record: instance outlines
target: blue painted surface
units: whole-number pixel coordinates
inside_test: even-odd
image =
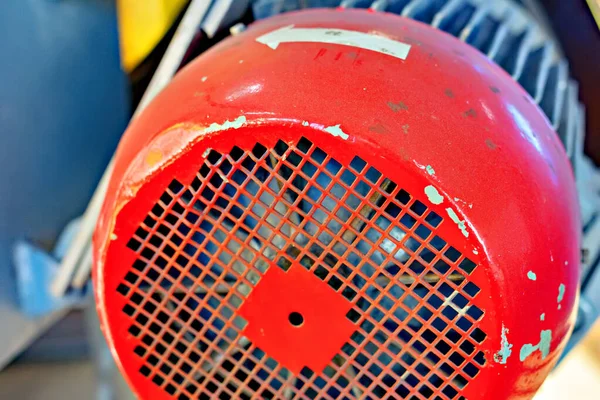
[[[115,148],[128,120],[129,112],[127,80],[120,67],[116,16],[114,0],[1,0],[0,5],[0,216],[0,317],[3,327],[0,331],[0,367],[36,334],[45,321],[27,319],[18,311],[12,249],[18,240],[25,239],[43,248],[51,248],[58,235],[69,221],[82,213]]]
[[[21,312],[27,317],[31,318],[42,317],[83,302],[86,290],[68,294],[59,298],[53,296],[49,290],[49,284],[55,276],[61,264],[52,256],[27,242],[21,241],[14,246],[13,257],[16,269],[16,279],[18,299]]]

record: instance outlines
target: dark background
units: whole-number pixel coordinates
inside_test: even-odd
[[[586,105],[586,153],[600,166],[600,29],[596,23],[585,0],[539,0],[546,8],[551,23],[569,61],[572,75],[580,84],[580,100]]]

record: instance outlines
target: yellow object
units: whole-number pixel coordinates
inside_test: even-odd
[[[599,28],[600,28],[600,0],[587,0],[593,16],[597,23]]]
[[[123,68],[129,73],[146,58],[168,31],[176,18],[189,0],[117,0],[120,41],[121,57]]]

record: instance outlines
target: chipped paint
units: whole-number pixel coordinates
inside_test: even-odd
[[[561,283],[559,286],[558,291],[557,302],[560,304],[558,304],[558,308],[559,310],[561,309],[561,305],[560,303],[563,301],[565,293],[566,287],[565,285]]]
[[[226,120],[223,124],[213,123],[207,128],[206,127],[205,133],[212,133],[224,130],[231,129],[239,129],[247,120],[245,116],[241,116],[232,121]]]
[[[118,237],[115,233],[111,233],[110,238],[111,241],[117,240],[118,238]]]
[[[446,96],[450,98],[454,98],[454,94],[452,90],[448,88],[444,90],[444,92]]]
[[[466,228],[466,225],[464,220],[460,220],[458,216],[452,208],[446,208],[447,213],[453,222],[457,224],[463,235],[463,236],[468,237],[469,233]]]
[[[539,350],[541,354],[541,359],[543,360],[549,355],[552,336],[552,330],[543,330],[540,334],[540,342],[535,345],[531,344],[527,344],[523,345],[520,351],[520,358],[521,362],[523,362],[536,351]]]
[[[430,185],[426,187],[425,188],[425,193],[431,203],[437,205],[441,204],[444,200],[444,198],[434,186]]]
[[[545,313],[542,313],[540,316],[540,321],[545,321]]]
[[[337,125],[328,127],[323,130],[328,133],[329,133],[334,136],[342,138],[343,140],[347,140],[349,137],[349,135],[342,131],[341,127],[340,129],[340,124]]]
[[[478,255],[479,253],[477,249],[473,249],[473,254]]]
[[[497,94],[500,93],[500,89],[498,89],[498,88],[494,86],[491,86],[489,87],[492,92]]]
[[[207,78],[208,80],[207,76],[203,76],[201,79],[202,82],[206,82]]]
[[[497,146],[491,139],[487,138],[486,140],[485,138],[485,143],[488,148],[492,150],[496,149],[497,147]]]
[[[507,335],[510,331],[502,324],[501,341],[501,347],[499,351],[494,355],[494,362],[501,364],[506,364],[507,360],[512,353],[512,349],[513,345],[508,342]]]
[[[536,281],[537,279],[537,274],[532,271],[528,271],[527,274],[528,279],[530,279],[532,281]]]
[[[306,127],[309,126],[309,122],[308,121],[304,121],[303,120],[302,125]]]
[[[402,124],[402,129],[404,134],[408,134],[409,132],[409,124],[404,124],[403,126]]]
[[[435,171],[431,165],[427,165],[426,168],[425,167],[427,173],[432,176],[435,175]]]
[[[467,206],[471,209],[473,208],[473,204],[472,203],[468,203],[461,199],[457,197],[454,197],[454,201],[462,203],[466,206]]]

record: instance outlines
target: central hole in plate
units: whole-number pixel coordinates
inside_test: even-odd
[[[297,312],[293,312],[289,314],[288,318],[290,323],[295,327],[299,327],[304,323],[304,319],[303,315]]]

